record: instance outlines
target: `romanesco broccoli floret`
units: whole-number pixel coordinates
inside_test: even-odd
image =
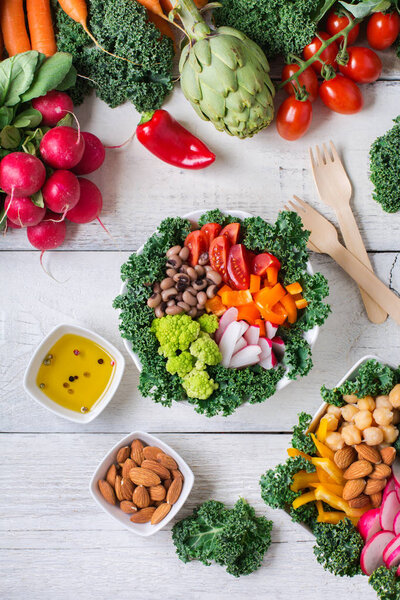
[[[189,352],[193,356],[204,365],[215,365],[220,363],[222,359],[222,356],[216,343],[207,333],[200,332],[199,336],[190,346]]]
[[[200,325],[201,331],[211,334],[217,330],[219,326],[219,321],[217,316],[213,314],[203,314],[197,319]]]
[[[169,357],[166,366],[167,371],[172,374],[176,374],[180,377],[186,376],[193,368],[195,358],[187,351],[185,351],[180,354],[175,356]]]
[[[195,398],[201,400],[205,400],[209,398],[214,391],[218,388],[218,384],[214,382],[214,380],[209,377],[207,371],[203,370],[193,369],[189,374],[182,379],[182,385],[185,390],[188,397],[191,398]]]
[[[198,322],[191,319],[188,315],[182,314],[176,315],[168,315],[164,317],[154,319],[152,323],[151,329],[155,334],[160,344],[159,353],[167,358],[176,356],[177,349],[183,351],[188,349],[191,343],[198,337],[200,330],[200,326]]]

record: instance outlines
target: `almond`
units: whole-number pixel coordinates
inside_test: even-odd
[[[162,453],[161,449],[157,447],[151,446],[145,446],[143,449],[143,455],[145,459],[153,460],[157,460],[158,453]]]
[[[355,448],[358,454],[358,459],[364,459],[374,464],[378,464],[382,462],[381,456],[377,448],[364,444],[360,444],[355,446]]]
[[[104,480],[98,480],[98,485],[100,492],[105,500],[109,503],[113,505],[117,504],[116,503],[116,497],[114,491],[114,490],[108,481]]]
[[[132,501],[136,504],[138,508],[144,508],[150,505],[150,498],[148,490],[142,485],[140,485],[133,491]]]
[[[357,497],[361,494],[366,486],[366,479],[356,479],[347,481],[344,487],[342,494],[343,499],[347,501]]]
[[[112,464],[110,468],[108,470],[106,476],[106,480],[114,489],[115,485],[115,479],[117,474],[117,470],[115,464]]]
[[[359,495],[359,496],[348,501],[349,506],[352,508],[363,508],[369,505],[370,503],[369,496],[368,496],[364,494]]]
[[[121,481],[121,491],[122,499],[131,501],[132,497],[135,487],[132,482],[129,478],[122,478]]]
[[[161,481],[160,477],[154,472],[150,470],[139,467],[131,469],[129,474],[130,480],[137,485],[143,485],[147,487],[159,485]]]
[[[133,522],[138,523],[145,523],[150,521],[156,509],[155,507],[148,507],[141,509],[131,516],[130,520]]]
[[[381,450],[381,454],[383,462],[387,465],[391,466],[393,463],[396,457],[396,452],[395,448],[388,446],[390,447],[382,448]]]
[[[170,511],[171,509],[171,505],[167,503],[161,503],[156,509],[151,518],[151,522],[153,525],[157,524],[165,518]]]
[[[156,508],[165,502],[163,501],[165,500],[161,500],[159,501],[155,501],[153,504]]]
[[[385,487],[387,483],[387,479],[373,479],[369,478],[366,485],[364,492],[368,495],[372,495],[382,491]]]
[[[157,461],[162,465],[168,469],[171,470],[178,469],[178,466],[175,460],[170,456],[162,452],[160,452],[157,456]]]
[[[137,507],[133,502],[125,500],[124,500],[120,502],[120,508],[124,513],[128,514],[132,514],[137,512]]]
[[[172,505],[173,504],[179,499],[182,489],[183,481],[179,478],[173,480],[168,490],[166,499],[168,503]]]
[[[392,471],[391,467],[383,463],[376,465],[374,469],[370,475],[370,478],[373,479],[377,480],[382,479],[389,478],[392,472]]]
[[[116,459],[120,466],[122,466],[122,465],[129,456],[130,454],[130,450],[129,446],[124,446],[126,447],[122,447],[118,450]]]
[[[352,446],[345,446],[345,447],[335,452],[334,459],[335,464],[341,469],[344,470],[348,468],[356,459],[356,452]]]
[[[372,472],[373,468],[372,464],[366,460],[362,459],[354,462],[350,465],[344,473],[343,476],[347,480],[363,478],[368,475]]]
[[[373,508],[378,508],[381,506],[382,500],[382,493],[380,492],[373,494],[370,495],[370,500]]]
[[[172,476],[169,470],[158,462],[150,459],[144,459],[141,465],[142,468],[146,468],[158,474],[161,479],[168,479]]]
[[[173,479],[180,478],[182,481],[183,483],[184,479],[183,474],[177,469],[173,469],[172,472]]]
[[[164,487],[166,491],[168,491],[170,486],[172,482],[172,479],[165,479],[163,482],[163,487]]]
[[[141,465],[141,464],[143,460],[143,448],[144,448],[143,444],[140,440],[136,439],[131,443],[131,447],[130,456],[137,464],[137,465]]]
[[[122,477],[125,478],[129,478],[129,473],[131,469],[137,467],[137,465],[131,458],[127,458],[123,464],[122,467]]]
[[[120,475],[117,475],[115,479],[115,494],[119,501],[121,501],[125,499],[122,494],[121,485],[121,481],[122,479]]]
[[[149,491],[150,499],[155,502],[164,500],[164,499],[166,495],[166,490],[164,486],[163,485],[159,485],[157,486],[153,486],[149,488]]]

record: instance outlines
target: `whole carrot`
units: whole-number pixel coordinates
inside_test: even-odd
[[[1,7],[1,14],[0,18],[5,48],[10,56],[27,51],[31,50],[31,46],[28,35],[26,30],[23,4],[23,0],[3,0]]]
[[[57,50],[50,7],[50,0],[26,0],[27,13],[32,49],[40,52],[48,56],[55,54]]]

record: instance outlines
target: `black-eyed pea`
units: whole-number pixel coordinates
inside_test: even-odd
[[[207,297],[210,298],[210,299],[215,297],[217,293],[218,289],[218,286],[214,284],[211,285],[210,284],[206,291]]]
[[[183,297],[183,301],[193,307],[195,307],[197,304],[197,300],[195,296],[191,294],[187,289],[183,294],[182,299]]]
[[[221,284],[222,280],[222,276],[217,272],[213,270],[209,270],[208,272],[207,270],[207,279],[214,284],[219,285]]]
[[[192,284],[193,288],[197,291],[195,292],[205,290],[208,286],[208,284],[206,280],[204,279],[196,279]]]
[[[392,421],[393,425],[396,425],[400,423],[400,411],[397,409],[393,409],[393,419]]]
[[[207,299],[207,295],[204,291],[200,291],[197,295],[197,308],[203,308],[206,303]]]
[[[380,428],[376,427],[368,427],[363,432],[363,438],[366,444],[370,446],[375,446],[380,444],[384,441],[384,437],[383,432]]]
[[[382,431],[383,435],[383,442],[390,444],[392,444],[396,441],[399,434],[399,430],[393,425],[388,425],[384,426],[380,426],[380,430]]]
[[[391,409],[385,408],[381,407],[383,408],[376,408],[373,412],[373,417],[375,421],[378,425],[386,426],[391,424],[393,420],[393,413]]]
[[[177,272],[176,269],[174,269],[170,268],[166,270],[166,273],[167,277],[172,278],[176,275]]]
[[[175,245],[177,246],[172,247],[167,251],[166,256],[169,258],[175,255],[178,255],[181,250],[182,249],[180,245]]]
[[[159,304],[154,310],[156,318],[161,318],[165,316],[164,307],[164,305],[163,304]]]
[[[208,252],[203,252],[199,257],[198,261],[198,265],[203,266],[205,267],[209,261],[209,256]],[[205,269],[204,270],[205,272]]]
[[[156,308],[161,302],[161,294],[159,293],[154,293],[148,298],[147,303],[147,305],[151,308]]]
[[[189,312],[191,308],[191,306],[182,300],[177,303],[178,306],[183,307],[181,308],[185,311],[183,312]]]
[[[341,434],[337,432],[330,432],[332,433],[328,433],[325,439],[326,444],[332,451],[336,451],[341,449],[344,447],[345,443],[343,439]]]
[[[192,307],[188,313],[186,314],[192,318],[196,318],[194,317],[198,316],[198,311],[196,307]]]
[[[182,260],[181,259],[178,255],[174,255],[169,258],[168,259],[166,262],[166,267],[169,268],[176,269],[176,270],[180,268],[182,264]]]
[[[190,252],[188,247],[184,247],[180,250],[179,255],[179,257],[183,260],[181,261],[186,261],[189,257]]]
[[[359,399],[357,405],[360,411],[361,410],[370,410],[372,413],[376,406],[375,401],[371,396],[366,396],[363,398]]]
[[[400,406],[400,384],[396,384],[389,394],[389,400],[391,404],[394,408],[399,408]]]
[[[344,420],[349,422],[353,420],[355,415],[358,411],[359,410],[355,405],[351,404],[346,404],[348,405],[343,406],[341,410],[342,416]]]
[[[176,296],[178,293],[177,289],[175,287],[171,287],[168,289],[163,290],[161,295],[164,302],[167,302]]]
[[[339,420],[341,416],[341,408],[334,405],[329,405],[327,409],[327,414],[331,414],[337,418]]]
[[[163,279],[160,284],[161,290],[166,290],[174,286],[174,282],[173,278],[168,277],[164,279]]]
[[[158,282],[156,282],[153,286],[153,292],[156,293],[160,293],[161,291],[160,283]]]
[[[353,395],[343,395],[343,399],[346,403],[351,404],[356,404],[358,401],[359,400],[357,396]]]
[[[175,299],[172,299],[167,302],[167,307],[170,307],[175,305],[176,303]]]
[[[187,275],[189,276],[192,281],[195,281],[198,277],[198,275],[195,269],[194,268],[189,266],[186,270]]]
[[[353,446],[361,443],[361,432],[354,424],[350,424],[350,425],[344,428],[341,433],[343,439],[346,445]]]
[[[204,276],[206,271],[205,270],[203,266],[199,264],[198,264],[194,266],[194,268],[197,273],[199,277],[203,277]]]
[[[354,416],[354,423],[357,428],[361,431],[369,427],[371,427],[373,421],[371,412],[368,410],[359,410]]]
[[[167,315],[175,315],[180,314],[183,312],[183,308],[179,306],[174,303],[174,305],[172,306],[168,306],[165,311]]]
[[[380,395],[375,398],[376,409],[377,408],[387,408],[391,410],[393,408],[389,400],[389,396],[387,395]]]

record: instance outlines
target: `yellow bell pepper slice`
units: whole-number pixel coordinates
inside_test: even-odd
[[[332,462],[334,457],[334,452],[314,435],[315,434],[311,433],[311,437],[313,440],[318,452],[319,453],[321,457],[330,459]]]
[[[336,486],[336,481],[325,472],[321,467],[317,466],[316,469],[319,479],[320,482],[324,484],[335,484]]]
[[[315,488],[315,498],[325,502],[334,509],[345,512],[348,517],[359,517],[371,507],[360,509],[354,509],[349,506],[347,502],[340,497],[333,494],[322,485]]]
[[[318,500],[316,502],[317,512],[318,510],[318,516],[323,516],[325,513],[324,509],[323,511],[323,506],[322,501]]]
[[[324,443],[325,442],[328,430],[328,420],[323,417],[320,422],[317,432],[316,436],[320,442]]]
[[[320,467],[333,479],[335,483],[342,484],[343,480],[343,476],[342,472],[336,465],[333,461],[328,458],[324,458],[312,457],[311,460],[312,464]]]
[[[311,491],[303,494],[294,500],[292,504],[293,508],[296,509],[303,505],[313,501],[315,501],[316,497],[315,495],[315,491]]]
[[[309,482],[309,486],[313,488],[316,488],[323,483],[323,487],[325,488],[332,493],[340,497],[342,497],[344,486],[337,484],[321,482],[317,483],[313,482]]]
[[[316,472],[311,473],[307,473],[307,472],[303,470],[296,473],[293,477],[293,482],[289,489],[296,492],[300,490],[308,487],[313,483],[316,487],[320,483]]]
[[[359,518],[352,517],[348,517],[345,512],[324,512],[320,516],[320,513],[317,518],[317,522],[322,523],[337,524],[346,517],[350,519],[354,526],[356,526],[359,520]]]
[[[310,461],[312,457],[294,448],[288,448],[287,451],[288,455],[293,458],[297,456],[301,456],[306,459]]]

